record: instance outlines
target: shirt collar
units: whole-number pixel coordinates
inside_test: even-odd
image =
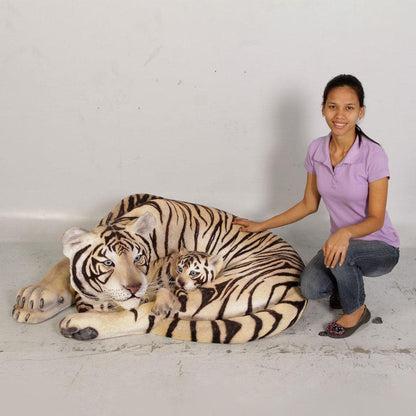
[[[329,144],[331,137],[331,132],[322,140],[321,146],[318,148],[314,158],[316,161],[324,164],[331,168],[332,168],[329,151]],[[360,145],[358,135],[357,135],[352,147],[350,149],[344,158],[338,165],[347,164],[352,164],[357,163],[360,159],[362,154]],[[361,145],[364,143],[362,141]]]

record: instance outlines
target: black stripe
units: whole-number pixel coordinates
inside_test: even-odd
[[[178,324],[179,320],[180,319],[176,318],[172,320],[171,324],[170,324],[166,334],[167,337],[172,337],[172,334]]]
[[[200,305],[196,311],[193,315],[194,316],[195,316],[206,306],[211,302],[216,294],[216,290],[212,288],[202,287],[199,288],[202,298]]]
[[[111,211],[106,218],[102,220],[99,224],[101,226],[105,224],[109,224],[113,217],[113,213]]]
[[[190,324],[191,339],[193,342],[197,342],[196,324],[196,321],[191,319]]]
[[[165,234],[165,243],[164,241],[165,252],[164,256],[168,256],[169,252],[169,231],[170,223],[172,219],[172,210],[170,206],[168,204],[169,213],[168,218],[166,223]]]
[[[197,213],[199,218],[206,224],[204,225],[208,225],[208,223],[205,219],[201,214],[201,212],[200,208],[204,208],[195,204],[190,205],[194,208]]]
[[[134,319],[136,323],[137,322],[138,316],[138,312],[137,310],[133,308],[134,309],[130,309],[130,313],[131,311],[134,315]]]
[[[120,208],[118,213],[117,214],[117,218],[121,217],[125,214],[126,210],[125,212],[124,202],[124,198],[120,203]]]
[[[203,207],[205,212],[209,214],[210,219],[210,223],[208,224],[207,222],[207,228],[203,234],[202,236],[205,237],[209,232],[211,235],[211,229],[214,223],[214,215],[211,209],[204,207]]]
[[[198,240],[200,229],[200,225],[198,220],[195,215],[194,217],[191,217],[191,222],[193,218],[195,224],[194,229],[194,249],[197,250],[198,250]],[[191,225],[191,230],[192,228],[192,223]]]
[[[214,247],[216,247],[216,246],[221,235],[221,229],[223,221],[220,219],[214,228],[213,233],[212,231],[211,236],[207,245],[206,251],[208,252],[212,252]],[[215,239],[215,243],[214,241]]]
[[[224,321],[226,328],[226,337],[224,343],[230,343],[232,339],[240,330],[242,326],[243,325],[239,323],[231,320],[224,320]]]
[[[90,245],[87,246],[76,253],[72,261],[72,279],[74,284],[79,291],[89,298],[99,301],[98,297],[88,292],[78,278],[77,275],[76,267],[77,263],[82,255],[83,254],[92,246]],[[81,268],[84,270],[84,267]],[[86,275],[85,273],[84,276]]]
[[[157,260],[160,258],[157,251],[157,237],[156,230],[153,230],[153,234],[151,236],[150,234],[151,245],[152,243],[153,252]]]
[[[297,309],[297,313],[296,315],[289,324],[288,327],[288,328],[292,326],[295,322],[296,323],[299,318],[299,316],[301,313],[306,304],[307,300],[306,299],[303,301],[284,301],[280,303],[285,303],[290,304],[296,307]]]
[[[278,326],[282,318],[282,315],[272,310],[266,310],[263,312],[267,312],[271,315],[272,315],[275,320],[275,322],[272,326],[272,327],[266,334],[259,338],[260,339],[267,337],[270,334],[275,331],[275,330]]]
[[[128,203],[127,212],[129,212],[133,210],[137,205],[136,203],[137,199],[137,195],[130,195],[128,198]]]
[[[275,284],[271,289],[269,297],[265,306],[267,308],[273,296],[276,289],[282,286],[285,286],[286,288],[280,299],[284,299],[287,294],[288,290],[291,288],[298,286],[299,284],[298,282],[286,281],[288,282],[284,282],[277,284]],[[285,275],[286,276],[281,276],[283,277],[287,276]]]
[[[259,335],[259,333],[263,326],[263,321],[259,317],[254,314],[249,315],[255,320],[255,329],[252,338],[248,341],[252,341],[257,339]]]
[[[148,317],[149,323],[148,327],[146,331],[146,333],[149,333],[152,329],[154,325],[155,320],[155,316],[153,315],[149,315]]]
[[[221,343],[220,336],[220,330],[216,321],[211,321],[212,333],[212,342],[215,343]]]

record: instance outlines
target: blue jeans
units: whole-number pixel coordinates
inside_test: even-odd
[[[399,248],[394,247],[380,241],[350,240],[344,264],[333,268],[327,268],[324,264],[324,257],[322,249],[307,265],[300,278],[300,288],[303,296],[311,300],[326,298],[334,294],[339,293],[341,303],[344,313],[349,314],[361,307],[364,303],[365,299],[363,276],[375,277],[389,273],[397,263],[399,259]]]

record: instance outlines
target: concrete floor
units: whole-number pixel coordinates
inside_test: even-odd
[[[383,324],[371,323],[346,340],[334,340],[316,335],[327,323],[337,317],[325,301],[310,302],[302,318],[295,326],[272,338],[241,345],[214,345],[177,341],[153,335],[133,336],[100,341],[82,342],[66,339],[59,334],[58,324],[66,312],[42,324],[29,326],[15,323],[10,316],[16,290],[22,286],[35,282],[61,257],[59,244],[45,243],[1,243],[0,248],[1,278],[0,329],[0,389],[2,409],[17,415],[120,415],[150,412],[154,415],[292,415],[389,415],[393,414],[414,415],[416,335],[413,325],[416,314],[415,249],[402,248],[400,265],[388,276],[376,279],[366,278],[367,304],[374,317],[382,317]],[[305,261],[313,255],[313,251],[306,247],[297,247]]]

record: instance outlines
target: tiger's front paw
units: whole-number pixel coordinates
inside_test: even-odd
[[[180,304],[178,300],[174,294],[167,289],[163,288],[160,288],[157,293],[155,302],[152,311],[155,315],[167,317],[176,313],[180,310]]]
[[[20,289],[16,297],[16,303],[13,308],[12,315],[16,321],[26,323],[37,323],[42,322],[54,316],[64,309],[68,307],[72,304],[73,296],[70,290],[65,288],[56,288],[39,283]]]
[[[78,340],[91,340],[97,338],[100,332],[95,328],[93,316],[96,312],[86,312],[82,314],[73,314],[66,317],[61,321],[60,326],[60,330],[61,334],[67,338],[72,338]]]

